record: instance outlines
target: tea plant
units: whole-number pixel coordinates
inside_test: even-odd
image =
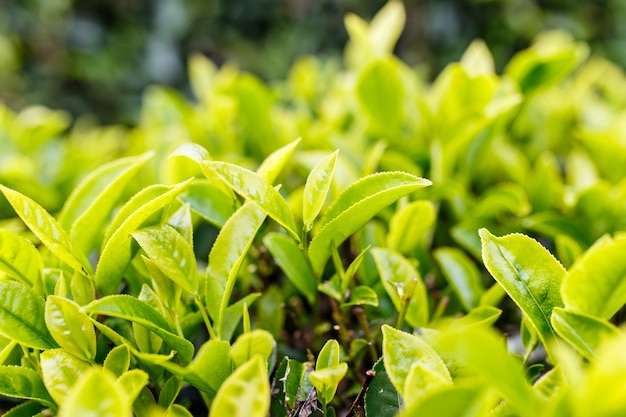
[[[3,168],[0,189],[4,204],[0,232],[0,389],[9,417],[47,415],[183,416],[188,415],[297,416],[321,415],[610,416],[625,412],[621,383],[626,373],[621,311],[626,301],[624,286],[624,147],[621,141],[624,75],[608,62],[588,57],[588,48],[560,33],[548,33],[512,58],[502,75],[497,75],[487,47],[476,40],[458,63],[451,64],[430,84],[391,54],[404,20],[403,6],[391,1],[370,24],[349,15],[345,24],[351,37],[343,66],[306,57],[295,65],[289,80],[271,87],[227,64],[219,69],[202,57],[191,58],[190,70],[197,103],[156,87],[147,93],[141,125],[120,134],[86,164],[75,163],[74,140],[85,128],[79,125],[67,133],[56,112],[27,128],[23,117],[5,110],[0,121]],[[21,161],[50,167],[61,154],[69,155],[60,176],[17,175]]]

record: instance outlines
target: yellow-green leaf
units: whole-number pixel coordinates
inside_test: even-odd
[[[103,369],[97,368],[93,368],[82,376],[68,395],[59,412],[59,417],[93,416],[104,417],[132,417],[132,404],[125,395],[116,385],[116,381],[113,375],[109,372]]]
[[[81,311],[79,306],[71,300],[52,295],[46,299],[45,310],[45,323],[52,336],[60,346],[78,358],[86,361],[90,361],[94,359],[96,354],[96,336],[94,327],[90,320],[85,313]]]
[[[260,355],[255,357],[235,370],[235,372],[226,379],[220,388],[211,406],[210,414],[217,416],[246,417],[266,417],[269,411],[270,403],[270,386],[267,373],[267,367],[265,362]]]
[[[331,184],[337,159],[338,150],[318,162],[308,176],[305,184],[303,198],[303,217],[304,227],[306,231],[310,231],[313,225],[314,220],[320,212],[323,206]]]

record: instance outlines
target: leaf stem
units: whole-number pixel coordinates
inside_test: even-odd
[[[194,294],[193,296],[196,304],[199,309],[205,325],[211,339],[215,339],[217,338],[211,322],[210,319],[207,314],[206,309],[202,303],[200,298],[198,294]]]

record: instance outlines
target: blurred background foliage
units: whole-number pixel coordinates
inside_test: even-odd
[[[307,54],[331,58],[341,55],[347,38],[343,23],[344,15],[350,11],[368,20],[383,6],[385,0],[108,0],[0,0],[0,100],[16,111],[34,103],[67,110],[74,116],[90,114],[101,123],[135,124],[139,118],[141,97],[146,86],[157,83],[188,92],[187,59],[192,52],[201,52],[218,64],[229,61],[269,82],[284,78],[297,57]],[[528,46],[533,38],[543,30],[559,28],[568,30],[576,39],[588,42],[594,54],[604,56],[624,67],[626,58],[626,3],[622,0],[599,0],[580,2],[560,0],[406,0],[407,24],[396,50],[397,55],[410,65],[422,68],[427,77],[434,77],[447,63],[458,59],[473,39],[483,38],[492,52],[499,71],[515,52]]]

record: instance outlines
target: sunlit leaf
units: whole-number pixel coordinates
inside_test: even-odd
[[[312,240],[309,247],[309,257],[315,273],[320,274],[331,253],[331,244],[339,245],[348,237],[358,230],[381,210],[403,196],[423,187],[430,185],[430,181],[409,174],[398,172],[388,172],[369,175],[361,179],[342,192],[329,208],[321,221],[322,227],[318,233]]]
[[[294,218],[286,202],[279,192],[267,182],[264,178],[253,172],[239,166],[229,163],[228,162],[203,162],[202,168],[216,173],[233,188],[233,190],[248,200],[256,202],[266,214],[286,229],[296,240],[300,239],[297,230]]]
[[[8,231],[0,229],[0,270],[13,278],[18,280],[27,286],[31,286],[40,279],[43,268],[43,264],[39,253],[33,245],[29,241],[22,237]]]
[[[85,253],[89,253],[97,244],[98,235],[102,233],[105,223],[127,184],[134,179],[139,169],[153,156],[153,151],[140,156],[120,159],[104,165],[93,171],[81,181],[66,201],[59,216],[59,222],[69,233],[75,244]]]
[[[17,342],[31,348],[43,350],[53,348],[58,346],[46,326],[45,318],[45,303],[44,299],[22,284],[14,281],[8,281],[0,280],[0,334]]]
[[[269,411],[270,403],[270,386],[267,373],[266,364],[260,355],[255,357],[235,370],[235,372],[226,379],[219,390],[211,406],[210,414],[218,416],[249,417],[265,417]]]
[[[90,320],[75,302],[61,297],[51,295],[46,299],[45,308],[45,323],[55,341],[63,348],[78,358],[88,361],[93,360],[96,354],[96,336],[94,328]]]
[[[313,169],[307,178],[304,189],[303,200],[303,217],[304,227],[306,231],[310,231],[317,216],[320,212],[322,208],[331,185],[338,153],[336,150],[335,152],[322,159]]]
[[[43,380],[47,390],[58,404],[63,404],[67,396],[70,391],[80,378],[84,374],[91,368],[90,364],[82,360],[62,349],[52,349],[42,352],[40,359],[40,363]]]
[[[550,322],[553,307],[563,307],[560,293],[560,286],[566,271],[562,266],[548,251],[532,238],[519,234],[513,234],[500,237],[494,236],[485,229],[479,231],[483,247],[482,252],[485,265],[492,275],[527,316],[537,332],[544,345],[556,336]]]
[[[102,417],[132,417],[131,404],[121,390],[116,387],[116,382],[112,374],[103,369],[93,368],[81,377],[78,382],[70,392],[66,400],[62,405],[59,414],[60,417],[88,416],[92,415]]]
[[[18,215],[44,245],[61,260],[76,270],[82,271],[87,274],[91,273],[92,269],[85,255],[75,243],[70,238],[59,222],[52,217],[44,208],[29,198],[18,192],[1,185],[0,189],[12,206]]]

